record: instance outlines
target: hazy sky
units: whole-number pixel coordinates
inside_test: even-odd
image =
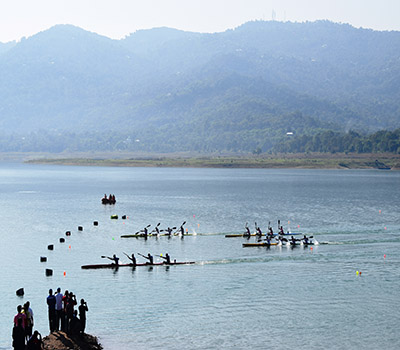
[[[72,24],[93,32],[113,38],[121,38],[139,29],[147,29],[155,27],[166,26],[183,30],[203,32],[219,32],[230,28],[234,28],[247,21],[258,19],[270,20],[275,12],[275,19],[279,21],[293,21],[300,22],[327,19],[336,22],[349,23],[356,27],[372,28],[378,30],[400,30],[400,0],[0,0],[0,41],[5,42],[31,36],[56,24]]]

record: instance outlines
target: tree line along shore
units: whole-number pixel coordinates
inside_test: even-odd
[[[77,158],[73,157],[63,158],[46,157],[27,160],[26,163],[37,164],[69,165],[86,166],[141,167],[176,167],[209,168],[293,168],[316,169],[371,169],[394,170],[400,170],[400,155],[386,154],[286,154],[282,155],[270,155],[266,156],[262,155],[254,156],[212,156],[190,157],[174,157],[173,155],[161,156],[153,156],[121,159],[115,158],[91,158],[87,157]]]

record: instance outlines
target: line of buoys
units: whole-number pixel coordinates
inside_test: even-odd
[[[51,269],[46,269],[45,272],[46,276],[52,276],[53,274],[53,270]]]
[[[17,296],[23,296],[24,294],[24,288],[21,288],[17,290],[16,293]]]
[[[50,246],[49,244],[47,248],[49,249],[47,250],[54,250],[54,245],[52,244]]]
[[[82,226],[78,226],[78,231],[83,231],[83,227]]]
[[[40,262],[46,262],[47,261],[47,257],[41,256],[40,258]]]
[[[98,221],[94,221],[93,224],[94,226],[98,226]]]

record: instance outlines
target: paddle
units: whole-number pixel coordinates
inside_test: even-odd
[[[117,267],[118,265],[119,258],[116,258],[116,260],[113,258],[106,256],[101,256],[101,258],[106,258],[115,262],[111,264],[113,264],[114,266],[114,263]]]
[[[186,221],[184,221],[180,227],[180,228],[175,231],[174,234],[175,236],[176,234],[186,223]]]
[[[140,232],[144,232],[144,229],[138,231],[134,234],[136,235],[140,233]],[[145,227],[146,228],[148,228],[152,225],[150,224]]]
[[[159,222],[155,227],[150,233],[150,234],[156,231],[156,227],[157,229],[160,224]]]

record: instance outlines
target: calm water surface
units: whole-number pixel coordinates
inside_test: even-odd
[[[86,298],[88,305],[87,332],[98,336],[106,349],[339,349],[399,349],[400,345],[397,329],[400,325],[400,172],[367,171],[227,169],[166,169],[78,167],[17,164],[0,164],[1,277],[0,282],[0,349],[11,349],[12,322],[17,305],[29,300],[35,315],[35,327],[44,335],[48,334],[46,297],[49,288],[73,291],[79,298]],[[246,221],[253,230],[255,221],[265,230],[270,220],[275,229],[279,218],[284,228],[312,235],[325,244],[309,248],[298,247],[242,248],[243,238],[224,238],[225,233],[242,233]],[[197,261],[196,265],[110,270],[81,270],[80,265],[103,263],[102,255],[116,254],[126,263],[123,252],[159,255],[168,252],[173,259]],[[147,225],[178,226],[185,220],[187,230],[198,235],[178,238],[121,239],[121,235],[135,232]],[[115,193],[118,203],[114,206],[102,206],[99,200],[105,193]],[[128,220],[110,220],[111,214],[128,215]],[[25,288],[25,297],[16,297],[15,290]],[[54,276],[45,277],[45,268],[54,269]],[[40,264],[40,256],[48,256],[48,262]],[[47,251],[48,244],[54,244],[54,251]],[[65,243],[59,243],[60,236],[67,238]],[[68,230],[73,234],[65,237]]]

